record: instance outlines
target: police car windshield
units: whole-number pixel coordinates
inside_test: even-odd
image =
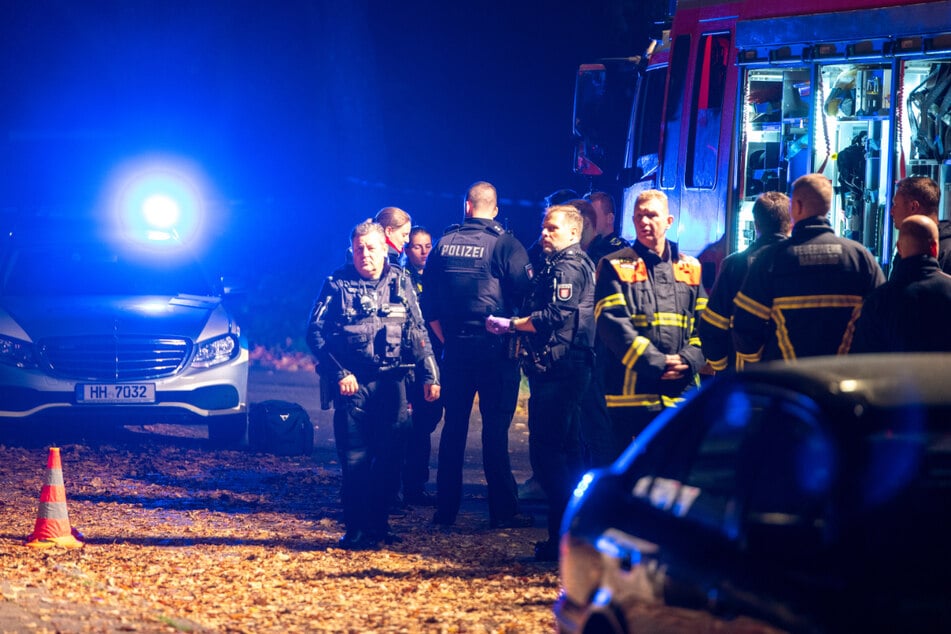
[[[132,257],[98,247],[60,245],[16,249],[10,253],[2,272],[2,294],[20,296],[131,295],[173,295],[184,294],[206,296],[215,295],[213,287],[198,264],[192,260],[174,259],[155,257]]]

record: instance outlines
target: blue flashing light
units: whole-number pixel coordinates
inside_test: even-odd
[[[205,210],[203,204],[203,180],[200,171],[186,162],[175,158],[153,156],[138,160],[121,167],[111,179],[109,203],[114,220],[124,237],[143,244],[162,245],[177,245],[192,244],[200,239]]]

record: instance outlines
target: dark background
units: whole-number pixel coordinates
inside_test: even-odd
[[[342,260],[350,227],[388,204],[401,207],[437,234],[462,217],[462,196],[471,182],[485,179],[498,186],[502,219],[525,244],[535,239],[543,196],[560,187],[586,187],[571,172],[571,125],[574,76],[578,65],[601,57],[634,55],[642,50],[649,23],[638,0],[601,0],[567,3],[501,0],[467,3],[423,1],[392,3],[373,0],[324,1],[172,0],[0,0],[0,78],[5,89],[0,111],[4,132],[0,149],[0,220],[2,228],[101,220],[91,212],[109,204],[108,183],[117,165],[141,155],[160,155],[186,161],[203,175],[206,258],[218,268],[245,278],[257,305],[284,306],[286,322],[260,327],[297,336],[321,279]]]

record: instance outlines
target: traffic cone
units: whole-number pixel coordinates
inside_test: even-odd
[[[84,546],[81,534],[70,527],[59,447],[52,447],[49,451],[47,466],[46,482],[41,491],[39,508],[33,533],[28,537],[25,545],[34,548],[46,548],[57,546],[68,548],[80,548]]]

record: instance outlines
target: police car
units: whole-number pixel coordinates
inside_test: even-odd
[[[0,258],[0,433],[45,421],[61,423],[83,420],[134,424],[175,423],[208,425],[209,437],[217,443],[241,442],[247,429],[248,344],[224,302],[225,294],[191,255],[168,218],[157,227],[142,225],[144,241],[131,240],[128,227],[98,233],[66,231],[61,227],[7,235]],[[144,207],[156,221],[177,210],[169,199],[148,199]]]

